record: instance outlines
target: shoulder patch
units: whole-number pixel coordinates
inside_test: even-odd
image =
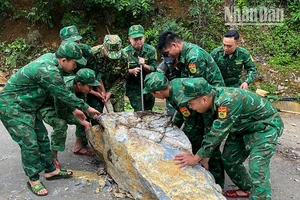
[[[188,65],[188,67],[191,73],[194,74],[197,72],[196,65],[193,63],[192,63]]]
[[[181,113],[184,117],[189,117],[191,114],[187,108],[188,107],[181,107],[183,108],[179,108],[179,109]]]
[[[220,106],[218,109],[218,118],[221,119],[226,119],[228,117],[227,108],[226,106]]]

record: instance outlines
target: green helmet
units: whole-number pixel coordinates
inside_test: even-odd
[[[104,39],[104,49],[107,56],[111,59],[119,59],[121,56],[121,48],[122,42],[119,36],[117,35],[106,35]]]

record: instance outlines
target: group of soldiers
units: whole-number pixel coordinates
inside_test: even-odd
[[[211,172],[218,184],[224,189],[224,170],[240,189],[226,191],[223,195],[234,198],[243,197],[254,199],[271,199],[269,167],[270,158],[274,154],[277,141],[283,130],[283,123],[275,108],[266,100],[246,90],[256,75],[256,67],[250,54],[247,50],[239,46],[239,33],[233,29],[226,32],[223,39],[223,45],[213,50],[210,54],[197,45],[183,41],[177,34],[171,31],[165,31],[160,34],[157,47],[162,53],[163,61],[158,65],[156,49],[145,42],[145,31],[141,25],[132,25],[128,32],[129,46],[122,48],[122,41],[118,35],[105,35],[103,44],[92,48],[80,42],[81,38],[76,26],[65,27],[59,32],[62,42],[55,53],[48,53],[29,63],[10,78],[0,94],[0,118],[13,140],[17,142],[21,149],[23,169],[29,178],[27,184],[29,189],[38,196],[48,195],[48,191],[39,178],[39,173],[44,171],[46,180],[66,178],[72,177],[72,170],[61,169],[58,159],[58,151],[64,151],[68,124],[76,124],[76,139],[72,151],[76,155],[95,156],[94,152],[87,149],[86,132],[94,121],[94,117],[100,114],[107,103],[111,102],[114,112],[124,112],[124,96],[126,95],[135,111],[152,110],[156,98],[167,99],[170,110],[174,109],[171,119],[173,123],[184,131],[192,145],[193,155],[186,154],[176,155],[174,161],[181,167],[200,163]],[[53,127],[50,141],[43,121]],[[249,175],[242,163],[250,156]],[[227,137],[222,154],[219,145]],[[242,69],[246,70],[245,78],[242,82]]]

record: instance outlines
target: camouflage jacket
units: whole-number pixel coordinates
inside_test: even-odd
[[[209,53],[208,53],[203,49],[196,45],[191,43],[183,42],[183,46],[181,54],[178,60],[178,66],[177,66],[180,70],[181,71],[180,76],[180,78],[197,77],[201,77],[208,81],[208,83],[214,86],[225,86],[224,83],[221,73],[217,65]]]
[[[93,55],[92,52],[91,48],[86,44],[79,44],[80,48],[81,48],[83,57],[87,60],[87,64],[85,66],[83,65],[77,64],[77,65],[76,69],[71,72],[63,72],[63,75],[66,76],[75,75],[79,70],[83,68],[87,68],[91,69],[95,71],[96,67],[96,60]]]
[[[263,143],[269,138],[263,133],[267,126],[271,126],[278,131],[278,136],[282,135],[283,127],[283,123],[277,111],[268,100],[260,97],[252,92],[238,88],[229,88],[221,87],[213,90],[214,94],[213,104],[213,108],[202,115],[205,121],[206,128],[210,129],[203,141],[203,145],[197,153],[201,158],[210,157],[214,149],[225,139],[228,134],[235,135],[243,134],[249,136],[251,133],[260,132],[262,137],[257,139],[254,141],[249,141],[253,144],[255,142],[256,145]]]
[[[73,112],[76,108],[85,111],[90,107],[82,100],[77,98],[75,95],[65,88],[62,73],[63,69],[59,64],[54,53],[47,53],[23,67],[9,79],[6,85],[0,93],[0,110],[1,114],[11,117],[17,117],[23,122],[31,126],[34,123],[38,109],[43,105],[50,93],[60,99]]]
[[[106,57],[104,53],[104,49],[103,45],[99,45],[92,48],[92,52],[96,59],[96,70],[95,70],[98,81],[100,78],[103,82],[106,92],[109,92],[113,95],[124,95],[125,91],[125,80],[128,74],[128,66],[129,68],[128,56],[124,50],[121,50],[122,52],[120,59],[113,60]]]
[[[80,125],[80,121],[73,115],[71,110],[67,107],[65,103],[58,98],[56,97],[54,97],[54,103],[55,109],[59,118],[66,119],[68,118],[69,122],[70,122],[73,124]],[[86,95],[85,95],[81,93],[76,93],[73,86],[74,86],[74,80],[75,76],[65,76],[64,79],[65,85],[68,90],[73,93],[79,98],[85,101],[86,103]]]
[[[180,113],[183,117],[183,119],[185,122],[192,119],[197,115],[201,115],[201,114],[197,112],[190,109],[188,105],[188,102],[182,102],[182,99],[184,95],[182,83],[185,79],[186,80],[191,78],[176,78],[170,82],[170,89],[169,96],[170,97],[166,98],[170,103],[174,109],[176,109],[178,113]],[[180,126],[181,126],[180,118],[178,114],[173,122],[175,125]]]
[[[243,68],[247,71],[246,78],[245,76],[245,81],[249,84],[255,79],[257,70],[256,66],[253,62],[252,56],[250,54],[247,50],[239,46],[231,57],[225,54],[225,53],[222,46],[220,46],[212,51],[211,54],[220,69],[226,86],[229,87],[238,87],[242,84],[242,80],[241,80]]]
[[[129,69],[133,69],[134,68],[139,67],[138,57],[141,57],[145,58],[145,64],[147,64],[150,68],[151,72],[152,72],[156,71],[157,59],[156,49],[152,46],[147,44],[144,44],[141,51],[139,52],[138,52],[134,49],[132,45],[127,46],[124,50],[127,54],[129,59]],[[126,81],[126,88],[136,88],[140,89],[140,85],[141,81],[140,80],[140,76],[135,76],[131,74],[128,74]],[[143,72],[143,79],[147,75],[144,69]]]

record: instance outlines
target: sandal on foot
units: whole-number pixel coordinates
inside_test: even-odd
[[[224,195],[225,197],[232,198],[249,198],[250,194],[250,192],[246,191],[241,191],[245,193],[245,195],[240,195],[236,192],[239,190],[229,190],[225,192]]]
[[[91,156],[95,156],[95,153],[92,151],[88,151],[87,148],[85,153],[83,153],[79,152],[83,149],[84,149],[82,146],[82,148],[75,152],[72,152],[76,155]]]
[[[46,189],[46,188],[42,182],[39,183],[33,186],[32,187],[29,181],[27,182],[27,186],[30,190],[31,192],[32,190],[32,193],[38,196],[44,196],[48,195],[48,192],[44,194],[39,194],[40,191],[44,189]]]
[[[54,161],[53,162],[56,168],[57,169],[61,169],[61,166],[58,160],[59,159],[54,159]]]
[[[70,172],[70,174],[67,170],[61,169],[58,174],[50,177],[46,177],[46,180],[51,180],[64,179],[71,178],[73,174],[73,172]]]

